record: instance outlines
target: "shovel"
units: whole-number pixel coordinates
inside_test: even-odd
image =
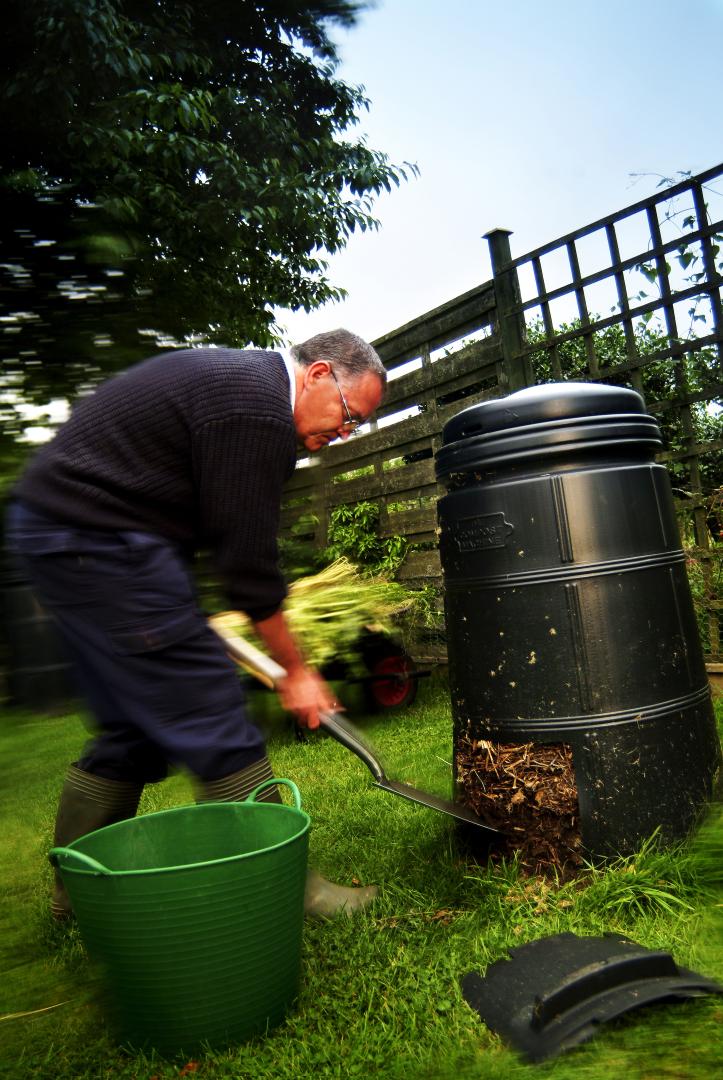
[[[410,785],[388,779],[374,751],[360,736],[352,724],[337,713],[322,713],[320,717],[320,727],[347,749],[354,753],[367,767],[373,776],[376,787],[452,817],[487,834],[490,840],[501,835],[499,831],[486,825],[472,812],[459,805],[418,789]],[[264,684],[273,689],[286,674],[285,670],[271,658],[241,637],[216,626],[211,618],[211,626],[221,638],[229,655]]]

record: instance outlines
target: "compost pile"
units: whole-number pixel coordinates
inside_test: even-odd
[[[510,857],[517,851],[524,873],[567,880],[574,877],[582,861],[578,801],[571,748],[563,743],[544,745],[534,743],[506,744],[461,736],[457,749],[457,774],[463,803],[480,817],[485,824],[502,830],[505,835],[498,854]]]

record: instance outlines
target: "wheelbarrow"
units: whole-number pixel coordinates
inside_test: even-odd
[[[357,654],[365,671],[360,675],[353,664],[345,660],[332,660],[321,666],[321,673],[327,681],[344,682],[349,685],[359,685],[363,691],[365,709],[370,712],[378,712],[410,706],[415,701],[419,680],[432,674],[430,670],[419,670],[401,644],[388,634],[379,631],[372,627],[365,627],[357,642]]]

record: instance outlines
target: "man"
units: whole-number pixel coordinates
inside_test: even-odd
[[[282,487],[295,468],[297,444],[312,452],[349,435],[375,411],[383,395],[387,375],[373,347],[346,330],[315,335],[286,355],[275,351],[211,349],[180,350],[156,356],[103,383],[90,397],[80,401],[55,437],[33,459],[16,488],[8,517],[8,541],[24,558],[41,602],[54,613],[99,730],[67,775],[56,818],[55,844],[63,845],[95,829],[135,814],[144,785],[164,778],[170,765],[187,768],[196,779],[200,800],[242,800],[257,784],[273,775],[261,735],[247,719],[237,671],[196,606],[188,560],[198,547],[210,550],[232,606],[248,613],[268,651],[288,672],[278,691],[282,702],[303,726],[318,727],[320,712],[332,708],[332,691],[304,662],[302,652],[289,631],[282,609],[285,587],[279,568],[277,543]],[[376,890],[344,889],[311,874],[307,889],[307,912],[322,915],[363,906]],[[52,911],[58,919],[71,914],[68,896],[57,876]],[[280,798],[272,786],[267,797]]]

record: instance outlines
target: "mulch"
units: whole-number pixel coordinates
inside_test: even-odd
[[[504,832],[504,838],[491,857],[510,857],[517,853],[523,873],[564,881],[575,877],[582,864],[582,844],[580,831],[578,800],[571,747],[566,744],[502,743],[462,736],[457,742],[457,774],[461,801],[487,824]]]

